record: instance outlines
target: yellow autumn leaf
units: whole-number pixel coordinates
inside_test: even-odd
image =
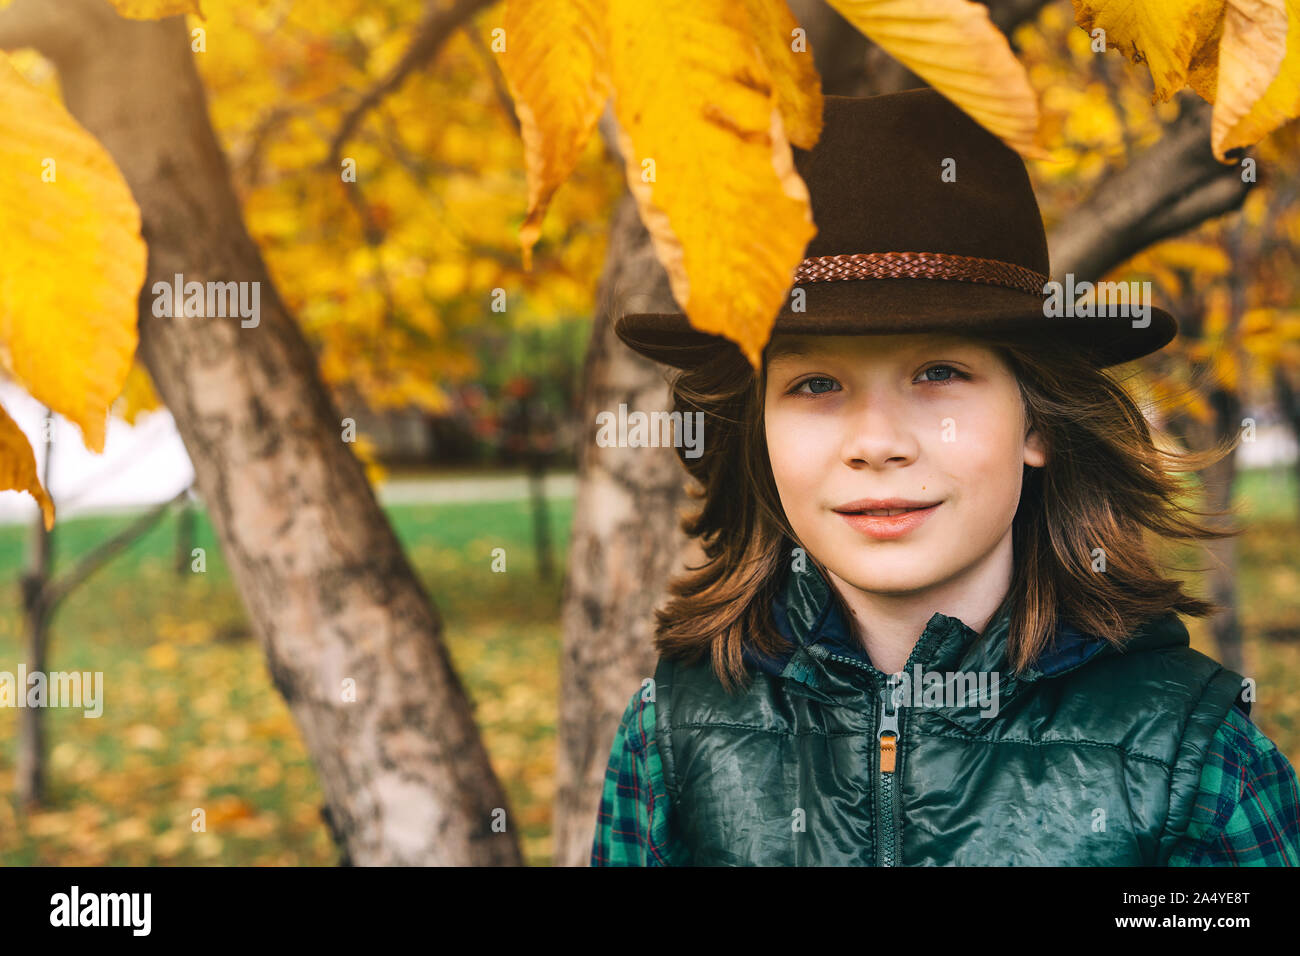
[[[57,101],[34,88],[0,54],[0,168],[6,169],[11,188],[0,190],[0,358],[32,396],[79,425],[87,448],[102,453],[109,405],[122,390],[136,349],[138,296],[145,274],[146,248],[140,234],[140,212],[113,160]]]
[[[1227,150],[1253,144],[1286,121],[1300,115],[1300,38],[1296,37],[1300,14],[1300,0],[1073,0],[1076,23],[1086,31],[1104,29],[1107,48],[1115,48],[1135,63],[1147,62],[1159,101],[1165,101],[1186,85],[1213,104],[1211,147],[1219,161],[1226,161]]]
[[[794,145],[810,151],[820,137],[824,111],[824,104],[819,75],[815,69],[813,52],[802,35],[800,49],[795,49],[796,31],[799,27],[785,0],[743,0],[750,22],[751,32],[770,75],[775,97],[788,140]]]
[[[46,531],[53,527],[55,513],[54,504],[40,483],[35,458],[27,438],[14,420],[0,406],[0,490],[14,490],[26,492],[32,495],[41,507]]]
[[[1149,249],[1134,259],[1135,264],[1140,258],[1153,260],[1171,267],[1189,269],[1202,278],[1227,275],[1231,267],[1230,260],[1220,245],[1203,241],[1174,239],[1164,241]]]
[[[540,237],[541,224],[551,197],[575,166],[610,94],[610,82],[606,62],[607,0],[508,0],[504,16],[506,47],[499,62],[513,98],[523,140],[529,196],[527,213],[519,233],[525,271],[531,271],[533,247]]]
[[[1203,396],[1196,392],[1190,392],[1185,398],[1181,410],[1202,424],[1208,424],[1214,421],[1215,413]]]
[[[1277,336],[1277,321],[1280,310],[1273,308],[1257,307],[1245,311],[1241,317],[1240,334],[1243,339],[1266,336]]]
[[[1255,143],[1284,124],[1300,115],[1300,0],[1285,0],[1286,28],[1285,53],[1274,79],[1260,98],[1256,101],[1248,114],[1241,119],[1233,130],[1226,131],[1214,146],[1217,158],[1223,159],[1225,151]]]
[[[366,435],[358,435],[354,444],[354,452],[363,465],[369,483],[374,487],[387,480],[388,472],[379,461],[377,445]]]
[[[1239,386],[1240,370],[1238,359],[1233,348],[1223,347],[1215,350],[1212,354],[1210,364],[1214,377],[1224,390],[1231,392],[1235,392]]]
[[[1076,24],[1090,34],[1097,28],[1105,30],[1106,49],[1116,49],[1135,63],[1146,62],[1153,80],[1156,98],[1163,102],[1188,84],[1193,65],[1207,68],[1211,78],[1214,70],[1207,65],[1218,61],[1214,36],[1222,32],[1225,0],[1073,0]],[[1203,85],[1192,84],[1209,100]]]
[[[669,0],[650,6],[639,0],[610,0],[610,63],[620,144],[629,185],[660,262],[665,266],[674,297],[696,329],[733,339],[755,367],[808,242],[815,234],[807,188],[796,172],[766,62],[758,51],[744,6],[721,0]]]
[[[1279,339],[1284,343],[1300,343],[1300,313],[1289,314],[1284,312],[1277,321],[1276,326]]]
[[[1039,140],[1037,99],[1024,68],[1013,53],[1006,38],[991,21],[986,6],[966,0],[829,0],[830,5],[855,27],[1023,156],[1042,160],[1050,157]]]
[[[202,17],[199,0],[109,0],[121,16],[133,19],[158,19],[171,16],[192,13]]]
[[[128,424],[135,425],[140,415],[162,408],[162,403],[154,390],[150,376],[141,363],[137,362],[132,365],[122,392],[114,405],[114,409]]]
[[[1266,115],[1254,109],[1277,76],[1287,49],[1288,15],[1283,0],[1227,0],[1222,38],[1219,45],[1218,72],[1212,119],[1211,144],[1217,158],[1223,161],[1225,150],[1252,144],[1271,131]]]
[[[1216,345],[1223,343],[1232,317],[1232,305],[1230,296],[1226,289],[1217,286],[1208,290],[1205,295],[1202,336],[1208,341]]]

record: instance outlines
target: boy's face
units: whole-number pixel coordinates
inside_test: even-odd
[[[1036,432],[1030,434],[1016,378],[997,353],[979,341],[945,334],[772,337],[765,401],[765,427],[772,472],[787,518],[808,551],[839,578],[864,592],[901,595],[956,583],[1000,555],[1010,555],[1009,536],[1020,498],[1023,464],[1042,468],[1047,457]],[[900,499],[933,508],[898,517],[853,516],[842,511],[864,500]],[[804,354],[785,354],[785,347],[799,348]]]

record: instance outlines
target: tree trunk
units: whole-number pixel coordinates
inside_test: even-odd
[[[53,534],[46,530],[43,514],[38,511],[30,528],[27,565],[20,581],[24,633],[26,646],[26,670],[28,675],[46,672],[46,654],[49,617],[46,590],[52,568]],[[15,795],[19,810],[26,812],[40,805],[45,797],[44,762],[45,752],[44,707],[24,707],[19,710],[19,725],[16,746],[15,777]],[[45,454],[42,466],[42,485],[49,490],[54,441],[44,442]],[[49,427],[52,411],[44,408],[43,427]],[[26,698],[27,686],[17,686],[16,693]]]
[[[1220,663],[1231,670],[1246,673],[1236,585],[1238,577],[1238,539],[1226,538],[1204,543],[1212,563],[1208,569],[1209,599],[1224,606],[1224,610],[1207,621],[1215,643]],[[1188,419],[1182,428],[1193,451],[1207,449],[1240,431],[1243,409],[1238,394],[1216,388],[1209,397],[1214,414],[1213,422],[1205,424]],[[1199,473],[1203,485],[1206,510],[1223,511],[1231,505],[1237,472],[1237,457],[1235,452]]]
[[[140,313],[140,350],[159,394],[173,415],[194,465],[199,490],[266,657],[271,677],[287,702],[316,766],[336,838],[356,864],[517,864],[521,861],[512,818],[472,719],[471,706],[443,645],[441,620],[410,566],[356,459],[341,438],[341,416],[320,381],[313,354],[281,301],[243,221],[226,162],[209,121],[205,94],[192,59],[185,20],[128,21],[99,0],[19,0],[0,12],[0,48],[34,46],[57,64],[68,109],[114,156],[139,203],[150,254]],[[259,282],[262,314],[256,327],[242,328],[239,318],[154,317],[152,286],[179,273],[188,281]]]
[[[527,455],[527,466],[530,504],[533,521],[535,552],[539,578],[544,582],[552,582],[555,574],[553,551],[551,543],[549,509],[545,491],[546,461],[548,456],[542,451],[531,450]]]
[[[1292,384],[1289,371],[1286,365],[1280,361],[1274,364],[1273,379],[1275,400],[1285,420],[1298,447],[1300,447],[1300,392]],[[1300,455],[1292,465],[1292,472],[1297,475],[1296,492],[1300,496]],[[1296,518],[1300,521],[1300,498],[1296,503]]]

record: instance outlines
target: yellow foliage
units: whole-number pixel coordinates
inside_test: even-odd
[[[636,0],[582,0],[558,5],[540,0],[509,0],[505,15],[505,49],[500,58],[521,124],[530,199],[519,237],[528,269],[549,199],[573,168],[611,91],[627,180],[676,300],[696,328],[732,338],[755,365],[809,239],[815,234],[805,186],[792,165],[791,144],[811,149],[820,133],[822,99],[810,49],[797,43],[797,24],[783,0],[670,2],[651,8]],[[962,0],[832,0],[832,5],[856,27],[1022,153],[1047,158],[1039,141],[1036,99],[1024,71],[982,5]]]
[[[354,451],[357,457],[364,465],[367,478],[373,486],[382,482],[388,473],[378,461],[376,455],[376,447],[373,441],[364,435],[358,435],[353,445]]]
[[[1220,347],[1213,350],[1211,357],[1211,368],[1218,383],[1227,391],[1234,392],[1238,389],[1241,369],[1238,357],[1234,349],[1230,347]]]
[[[202,16],[199,0],[109,0],[121,16],[134,19],[155,19],[192,13]]]
[[[780,114],[789,142],[805,149],[811,149],[820,136],[824,105],[819,79],[809,49],[795,50],[793,40],[799,25],[785,3],[768,0],[743,0],[758,50],[766,66],[773,85],[774,102]]]
[[[992,24],[986,6],[966,0],[827,0],[850,23],[1025,157],[1049,158],[1038,138],[1038,112],[1036,98],[1025,72],[1003,34]]]
[[[131,367],[122,393],[115,402],[113,408],[127,423],[134,425],[139,417],[162,407],[162,403],[155,392],[148,371],[137,361]]]
[[[171,643],[159,643],[151,646],[146,653],[146,658],[151,667],[161,670],[172,670],[176,668],[179,662],[179,654]]]
[[[676,299],[695,327],[734,339],[755,368],[808,241],[815,233],[806,187],[795,170],[779,109],[772,101],[770,71],[749,36],[750,24],[743,7],[721,0],[704,3],[677,0],[651,8],[636,0],[612,0],[610,7],[610,55],[620,147],[630,188]],[[665,95],[665,79],[675,82],[672,95]]]
[[[1159,101],[1167,100],[1186,85],[1214,105],[1210,143],[1218,160],[1226,161],[1226,151],[1254,143],[1300,113],[1300,0],[1072,0],[1077,24],[1090,33],[1096,28],[1104,29],[1107,48],[1115,48],[1136,63],[1147,62]]]
[[[1227,0],[1222,39],[1220,43],[1217,68],[1217,87],[1209,98],[1215,103],[1211,140],[1217,156],[1222,160],[1226,150],[1254,143],[1290,117],[1276,113],[1276,108],[1262,100],[1276,81],[1288,82],[1279,72],[1287,52],[1288,13],[1283,0]]]
[[[500,60],[521,126],[529,184],[528,211],[519,233],[525,269],[531,269],[532,249],[540,235],[540,225],[551,196],[572,171],[607,101],[611,84],[607,64],[605,8],[609,0],[568,0],[559,4],[549,0],[509,0],[504,15],[506,47]]]
[[[146,251],[140,232],[140,213],[113,160],[57,100],[33,87],[0,53],[0,165],[15,177],[13,187],[0,192],[0,362],[35,398],[80,426],[87,448],[102,453],[109,406],[122,390],[136,347],[137,297],[144,278]],[[0,475],[25,479],[22,488],[40,499],[48,527],[53,522],[53,509],[36,489],[34,469],[27,484],[27,458],[13,459],[27,441],[15,427],[5,430]]]
[[[35,457],[26,437],[13,419],[0,406],[0,489],[24,491],[32,495],[41,507],[45,527],[48,531],[54,525],[55,511],[53,502],[39,481]]]

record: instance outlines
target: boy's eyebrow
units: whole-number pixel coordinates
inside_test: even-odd
[[[769,345],[768,358],[769,362],[783,357],[806,356],[810,354],[809,350],[801,344],[786,342],[781,343],[774,343]]]

